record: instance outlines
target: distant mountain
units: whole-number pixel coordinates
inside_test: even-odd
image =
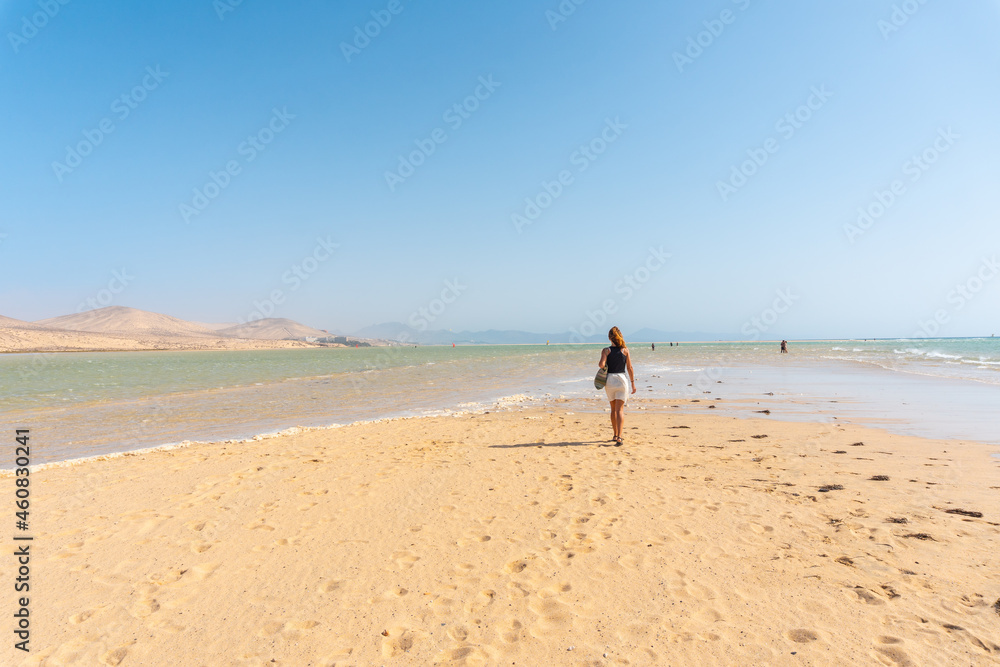
[[[24,329],[27,328],[39,328],[39,325],[3,316],[0,316],[0,327]]]
[[[328,336],[327,332],[309,327],[288,319],[280,318],[267,318],[216,330],[217,335],[222,335],[248,339],[278,340],[289,339],[320,338]]]
[[[110,306],[85,312],[42,320],[34,324],[54,328],[75,331],[122,334],[133,336],[151,335],[156,336],[216,337],[216,333],[202,326],[183,320],[169,316],[121,306]]]
[[[198,322],[192,321],[191,323],[196,325],[213,331],[217,331],[228,328],[232,327],[237,326],[238,322],[214,323],[208,323]]]
[[[352,334],[354,337],[363,338],[394,340],[406,339],[409,342],[417,342],[415,337],[419,332],[414,328],[399,322],[390,322],[366,327]]]
[[[474,344],[554,344],[577,342],[594,343],[602,343],[607,341],[605,330],[586,338],[571,332],[553,333],[536,333],[514,330],[460,331],[436,330],[421,331],[400,322],[391,322],[367,327],[354,334],[359,337],[395,340],[401,342],[427,345]],[[630,335],[626,333],[626,341],[633,342],[704,341],[726,339],[732,340],[736,337],[715,334],[683,332],[666,332],[645,328]]]

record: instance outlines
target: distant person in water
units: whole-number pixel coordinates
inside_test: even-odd
[[[624,408],[630,393],[634,394],[636,390],[634,373],[628,348],[618,327],[613,327],[608,335],[612,345],[603,349],[599,363],[600,368],[607,368],[607,380],[605,388],[611,407],[611,419],[613,430],[613,442],[620,447],[623,443],[622,435],[624,412]],[[629,382],[632,386],[629,393]]]
[[[654,351],[655,351],[655,342],[653,343],[651,343],[651,350]]]
[[[787,346],[787,342],[786,340],[782,340],[780,346],[780,352],[783,353],[787,353],[788,351]]]

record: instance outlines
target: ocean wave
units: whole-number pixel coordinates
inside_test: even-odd
[[[940,352],[933,351],[925,354],[929,358],[957,359],[961,359],[964,358],[960,355],[952,355]]]

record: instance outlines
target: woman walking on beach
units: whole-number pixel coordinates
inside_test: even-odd
[[[615,446],[621,446],[623,442],[622,435],[624,412],[624,408],[630,393],[636,393],[634,373],[628,348],[618,327],[613,327],[608,334],[612,346],[602,350],[599,367],[603,368],[607,367],[607,380],[605,388],[611,407],[611,420],[613,429]],[[631,392],[629,392],[629,382],[631,386]]]

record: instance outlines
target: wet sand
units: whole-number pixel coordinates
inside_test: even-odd
[[[331,665],[978,664],[1000,663],[1000,512],[1000,463],[989,446],[895,435],[874,428],[673,413],[667,404],[628,413],[624,447],[611,446],[606,415],[575,412],[558,407],[378,422],[242,442],[211,443],[50,468],[33,473],[32,653],[26,656],[4,643],[2,664],[218,665]],[[10,581],[13,557],[6,557],[2,575]]]

